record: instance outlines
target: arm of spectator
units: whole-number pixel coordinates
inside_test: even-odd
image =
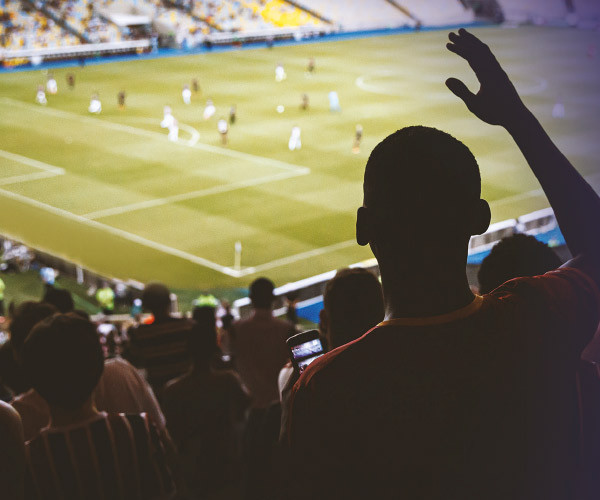
[[[0,403],[0,496],[9,500],[23,499],[23,490],[25,466],[25,454],[23,432],[20,418],[17,412],[9,405],[1,401]]]
[[[503,126],[512,136],[541,185],[552,207],[565,239],[574,259],[564,265],[582,270],[599,285],[600,281],[600,230],[600,198],[554,144],[541,125],[521,100],[514,86],[487,45],[466,30],[460,29],[457,33],[450,33],[447,48],[466,60],[475,73],[480,85],[479,91],[474,95],[461,80],[450,78],[445,82],[448,88],[463,101],[471,112],[486,123]]]

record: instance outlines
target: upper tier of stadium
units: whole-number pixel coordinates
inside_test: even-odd
[[[288,30],[352,31],[408,27],[416,28],[433,26],[466,25],[482,17],[511,22],[542,24],[568,23],[597,25],[600,20],[600,4],[593,0],[490,0],[484,1],[462,0],[432,0],[425,2],[418,0],[103,0],[96,1],[87,0],[1,0],[0,5],[0,46],[6,59],[12,51],[140,40],[153,40],[172,47],[192,47],[226,35],[275,37],[279,30]]]

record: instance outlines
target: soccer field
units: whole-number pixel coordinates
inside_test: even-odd
[[[257,275],[267,275],[280,284],[361,261],[372,254],[354,243],[355,212],[362,200],[362,174],[370,151],[384,136],[405,125],[422,124],[446,130],[467,144],[477,157],[482,171],[483,195],[491,203],[494,222],[549,206],[506,131],[479,123],[444,86],[445,78],[456,75],[477,88],[466,63],[444,49],[446,31],[440,31],[152,59],[145,59],[52,70],[60,88],[57,95],[49,95],[46,107],[35,103],[36,86],[45,83],[45,73],[39,70],[0,74],[0,232],[109,276],[143,281],[160,280],[176,288],[244,287]],[[527,102],[561,148],[583,174],[599,189],[600,56],[590,57],[588,48],[600,45],[599,32],[546,28],[483,28],[475,31],[494,49]],[[164,105],[170,105],[180,125],[179,142],[170,142],[160,124]],[[230,129],[228,146],[222,146],[215,122],[235,103],[238,119]],[[197,77],[201,90],[188,106],[182,102],[181,88]],[[302,129],[302,149],[289,152],[287,143],[294,124]],[[355,127],[359,122],[365,130],[360,154],[351,153]],[[103,111],[97,116],[88,113],[89,98],[96,91],[101,96]],[[341,112],[330,112],[327,94],[334,89],[340,96]],[[211,97],[218,111],[209,121],[202,118],[204,104]],[[234,244],[242,241],[241,268],[234,268]],[[555,102],[565,103],[565,118],[551,117]],[[288,79],[275,82],[275,65],[282,62]],[[123,89],[127,94],[127,108],[119,110],[116,94]],[[301,93],[309,94],[310,110],[300,110]],[[74,72],[77,86],[69,91],[64,77]],[[316,58],[315,73],[306,75],[308,57]]]

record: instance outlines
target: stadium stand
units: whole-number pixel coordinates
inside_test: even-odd
[[[51,19],[27,4],[17,0],[6,0],[0,8],[0,47],[10,50],[17,49],[33,49],[45,47],[55,47],[80,44],[79,39],[65,30]]]
[[[395,0],[394,3],[408,12],[409,12],[412,18],[416,18],[421,26],[437,26],[453,24],[465,24],[472,23],[475,19],[475,15],[473,11],[457,0],[432,0],[427,2],[423,2],[418,0]]]
[[[303,0],[296,3],[309,11],[313,11],[339,25],[341,29],[347,31],[397,27],[409,25],[414,26],[415,22],[407,13],[391,2],[384,0]]]
[[[552,24],[559,22],[564,22],[567,15],[567,6],[565,0],[531,0],[524,2],[521,0],[499,0],[504,16],[506,22],[515,23],[532,23],[537,25]]]
[[[574,4],[575,13],[578,19],[579,25],[586,25],[590,23],[593,25],[598,26],[600,23],[600,3],[595,0],[574,0],[573,4]]]

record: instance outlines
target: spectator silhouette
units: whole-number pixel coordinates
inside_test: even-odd
[[[516,234],[503,239],[493,247],[489,255],[483,260],[478,273],[479,293],[488,293],[513,278],[540,275],[557,268],[561,265],[561,261],[553,250],[532,236],[521,234]]]
[[[154,318],[151,324],[145,324],[133,327],[129,331],[129,356],[134,365],[145,369],[147,373],[147,379],[154,390],[158,395],[166,382],[187,372],[191,365],[191,361],[187,347],[189,336],[194,323],[188,319],[172,317],[170,313],[171,307],[170,292],[165,285],[158,283],[150,283],[145,288],[142,295],[142,301],[143,307],[151,312]]]
[[[486,231],[491,216],[488,204],[480,198],[480,178],[477,163],[467,147],[446,133],[426,127],[407,127],[387,137],[372,152],[365,170],[363,205],[357,213],[357,242],[362,245],[369,244],[380,266],[387,319],[361,338],[319,358],[303,373],[293,392],[289,432],[293,464],[292,495],[314,498],[380,498],[569,500],[576,497],[577,441],[577,415],[575,375],[581,350],[592,337],[599,320],[600,232],[588,230],[600,223],[600,198],[559,151],[520,99],[514,87],[487,46],[463,29],[449,35],[448,49],[467,60],[482,86],[475,95],[458,79],[448,79],[446,84],[483,122],[502,126],[511,134],[548,197],[574,259],[560,269],[540,276],[515,279],[484,296],[472,296],[465,269],[469,237]]]
[[[41,302],[53,305],[59,312],[64,313],[70,312],[74,310],[74,302],[70,292],[66,290],[62,289],[58,289],[54,287],[46,287],[44,295]]]
[[[215,358],[218,354],[215,308],[206,306],[194,308],[195,325],[187,345],[193,361],[192,369],[186,374],[167,383],[163,392],[162,403],[169,430],[177,447],[187,486],[191,492],[201,498],[212,498],[217,494],[221,498],[230,497],[239,491],[241,463],[240,427],[244,418],[244,413],[250,402],[250,398],[236,373],[232,371],[214,369]]]
[[[0,447],[0,496],[6,500],[22,500],[25,465],[25,454],[22,425],[18,413],[9,405],[0,400],[0,443],[3,443]]]
[[[46,401],[50,409],[51,419],[48,427],[27,443],[28,470],[25,485],[27,499],[56,498],[63,495],[68,498],[93,498],[101,490],[106,498],[116,499],[137,498],[172,498],[174,488],[162,443],[154,426],[145,414],[131,415],[110,415],[96,410],[93,401],[93,392],[101,376],[104,364],[103,354],[94,324],[70,313],[56,315],[37,324],[30,333],[23,347],[23,361],[34,388]]]

